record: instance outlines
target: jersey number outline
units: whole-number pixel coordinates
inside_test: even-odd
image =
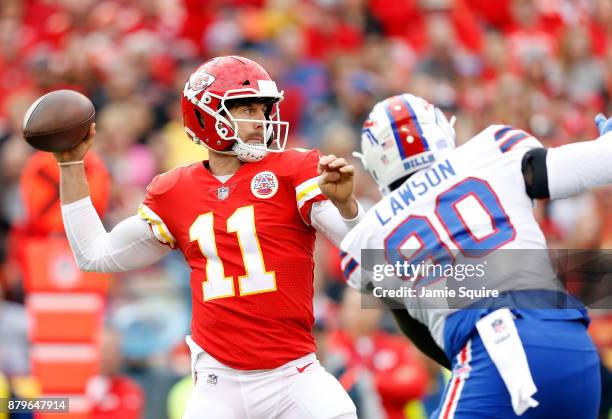
[[[440,194],[436,197],[435,214],[437,219],[463,256],[473,258],[482,258],[494,250],[512,241],[516,236],[516,231],[497,196],[487,181],[478,178],[468,177]],[[431,260],[440,265],[453,264],[455,257],[448,246],[443,241],[435,228],[427,217],[423,216],[412,215],[407,218],[386,237],[384,246],[386,262],[392,264],[403,259],[409,263],[414,265]],[[458,205],[468,197],[473,197],[478,206],[491,218],[492,232],[483,237],[478,238],[473,233],[461,214]],[[402,251],[402,246],[411,239],[415,239],[420,246],[414,250],[410,257],[406,257]],[[415,281],[415,287],[418,281],[420,286],[430,285],[439,278],[430,277]]]
[[[245,275],[238,276],[239,294],[241,296],[276,291],[276,283],[275,272],[266,270],[264,260],[255,226],[254,206],[238,207],[226,222],[227,232],[236,233],[245,269]],[[197,241],[202,254],[206,259],[206,280],[202,281],[203,300],[207,301],[220,298],[232,297],[236,295],[233,276],[225,276],[224,264],[218,254],[214,230],[214,215],[211,211],[204,214],[199,215],[189,229],[190,241]]]

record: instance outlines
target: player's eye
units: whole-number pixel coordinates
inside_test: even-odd
[[[244,106],[240,108],[240,112],[244,114],[248,114],[249,115],[253,113],[253,108],[250,106]]]

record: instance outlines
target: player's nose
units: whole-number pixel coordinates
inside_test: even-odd
[[[260,122],[259,123],[263,125],[264,124],[260,121],[264,121],[266,118],[265,114],[265,110],[261,108],[257,108],[254,113],[254,119],[255,119]]]
[[[256,110],[253,115],[253,119],[255,120],[253,123],[253,128],[259,131],[259,130],[263,130],[264,126],[264,122],[266,118],[263,110]]]

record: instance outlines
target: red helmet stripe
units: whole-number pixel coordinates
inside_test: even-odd
[[[424,137],[420,126],[412,109],[407,101],[401,96],[396,96],[387,100],[385,109],[391,123],[400,154],[403,159],[425,152],[429,149],[427,142]]]

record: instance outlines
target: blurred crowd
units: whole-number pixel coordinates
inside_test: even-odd
[[[421,95],[455,117],[459,144],[493,123],[511,124],[531,132],[548,147],[597,137],[593,117],[600,111],[612,115],[612,2],[608,0],[47,0],[1,0],[0,9],[0,297],[0,366],[6,376],[28,374],[26,321],[21,267],[11,256],[11,233],[27,220],[19,179],[33,151],[21,137],[21,125],[26,108],[41,94],[63,87],[78,90],[90,97],[96,106],[97,137],[94,149],[106,165],[111,178],[110,201],[103,220],[109,228],[134,213],[152,176],[180,164],[206,158],[206,150],[189,142],[182,128],[180,112],[181,90],[190,73],[208,57],[233,54],[244,55],[263,64],[285,94],[280,115],[290,123],[289,147],[317,147],[323,152],[349,157],[359,145],[361,126],[371,106],[387,96],[405,92]],[[114,276],[109,296],[104,345],[108,345],[102,375],[126,380],[116,384],[92,382],[92,400],[103,400],[106,391],[127,392],[132,405],[120,409],[126,416],[100,408],[99,417],[177,417],[189,387],[189,359],[182,338],[189,330],[190,302],[188,271],[180,255],[172,254],[156,267]],[[321,358],[351,392],[363,418],[425,418],[443,386],[444,374],[395,333],[391,320],[375,310],[355,310],[355,297],[344,290],[336,254],[322,239],[317,248],[315,312]],[[612,245],[612,189],[608,188],[556,203],[543,202],[534,208],[551,247],[606,249]],[[612,317],[596,299],[592,331],[608,367],[612,367]],[[357,195],[366,206],[380,198],[375,186],[362,171],[357,176]],[[610,286],[601,295],[612,295]]]

